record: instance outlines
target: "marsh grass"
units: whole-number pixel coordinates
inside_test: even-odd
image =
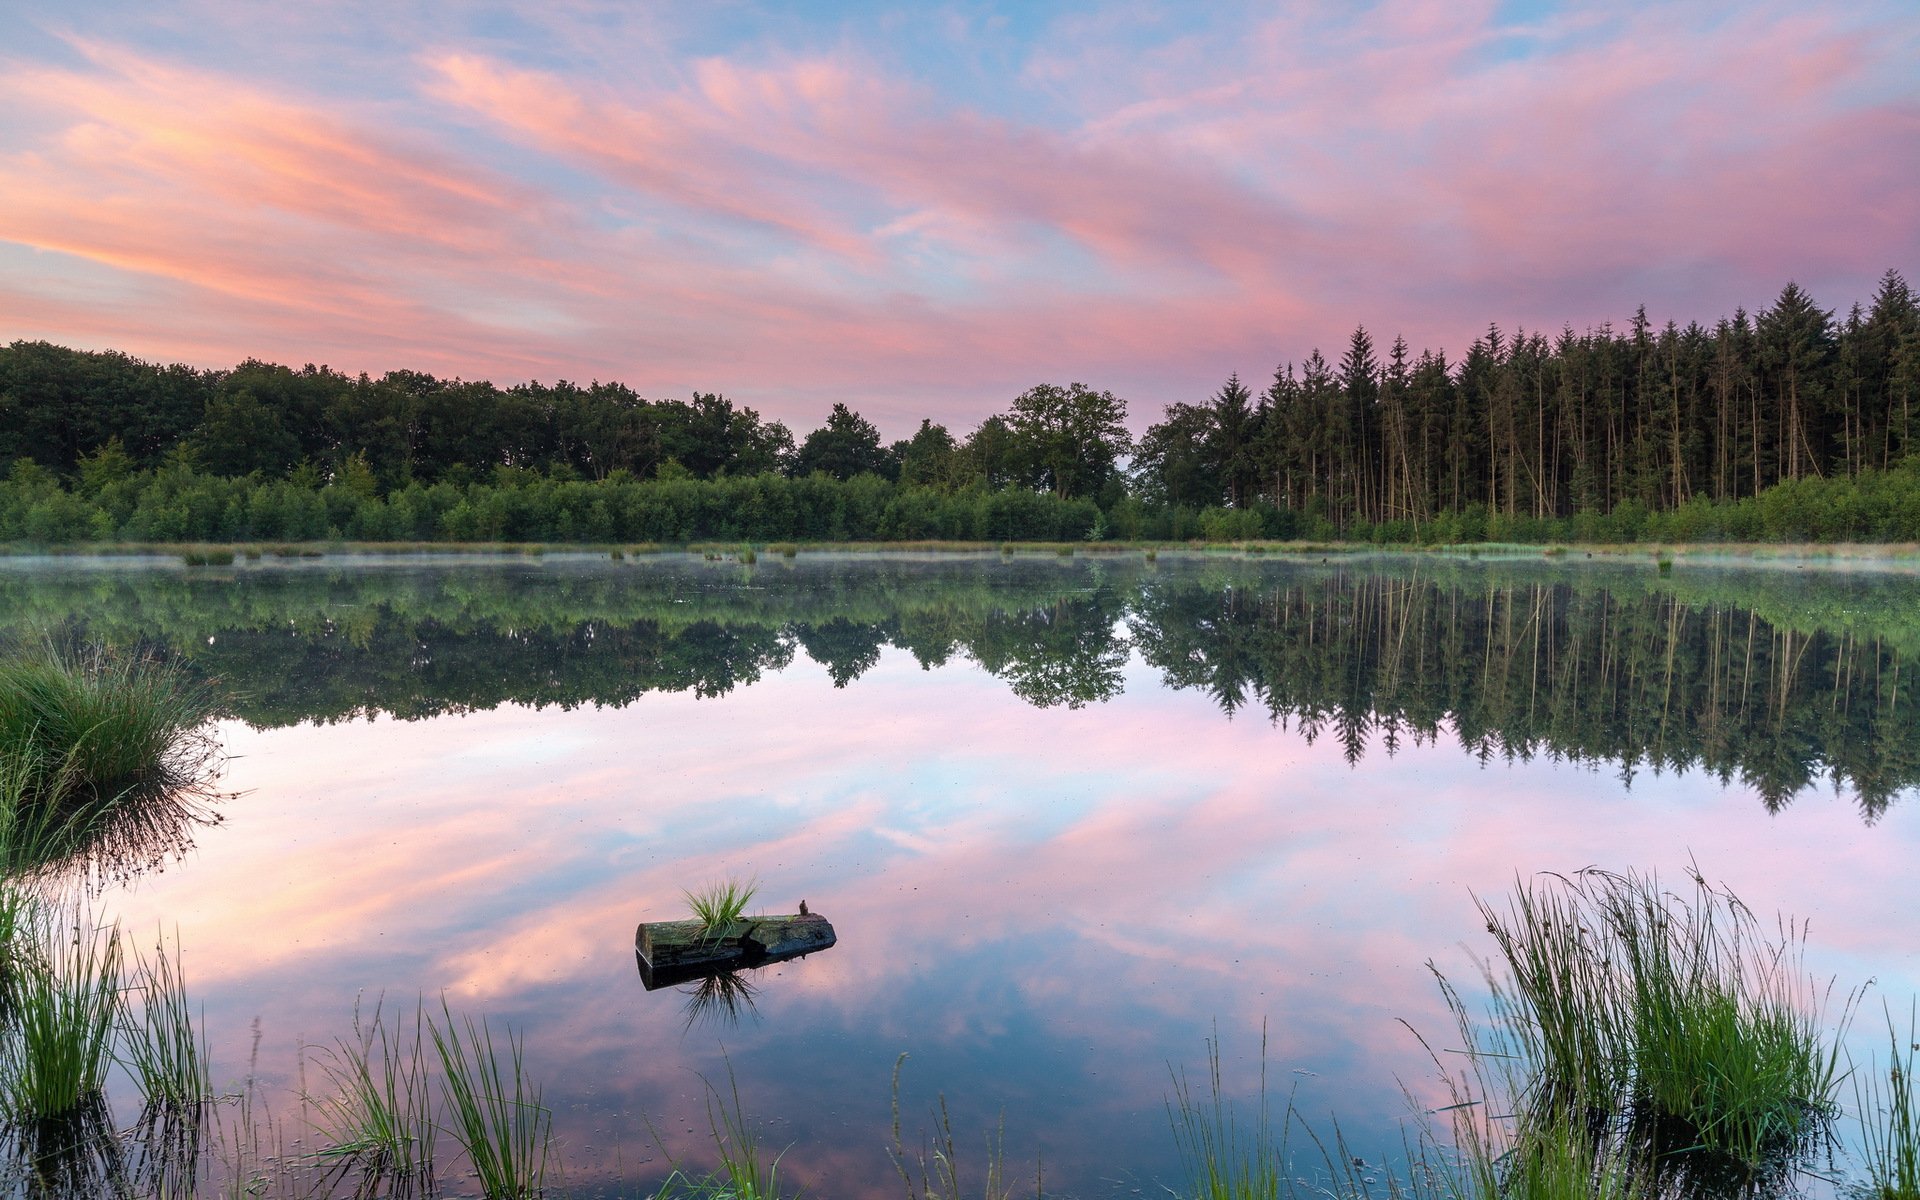
[[[731,877],[707,883],[696,889],[683,890],[683,896],[690,911],[708,936],[717,938],[724,935],[731,926],[742,918],[757,889],[757,881],[751,879],[744,881]]]
[[[1530,1120],[1564,1119],[1575,1128],[1611,1129],[1668,1165],[1685,1156],[1685,1167],[1757,1178],[1784,1172],[1829,1124],[1840,1074],[1839,1051],[1821,1036],[1829,998],[1801,968],[1806,929],[1785,922],[1770,936],[1732,892],[1709,884],[1695,869],[1690,896],[1668,892],[1651,876],[1589,871],[1518,888],[1506,912],[1481,903],[1481,912],[1499,949],[1505,975],[1489,972],[1496,1044],[1480,1043],[1482,1055],[1502,1055],[1524,1066],[1526,1077],[1510,1082],[1515,1105]],[[1451,987],[1445,992],[1470,1037],[1466,1012]],[[1844,1032],[1854,1005],[1848,998],[1837,1025]]]
[[[1195,1090],[1183,1069],[1170,1068],[1172,1092],[1167,1102],[1168,1116],[1186,1179],[1185,1200],[1277,1200],[1290,1191],[1281,1135],[1274,1131],[1267,1077],[1267,1037],[1262,1029],[1260,1083],[1256,1107],[1250,1122],[1245,1119],[1222,1086],[1220,1045],[1217,1033],[1207,1041],[1207,1072],[1205,1093]]]
[[[230,566],[235,560],[235,552],[230,548],[202,548],[181,553],[182,564],[191,567],[216,566]]]
[[[739,551],[739,559],[742,563],[751,565],[757,562],[757,554],[754,548],[751,544],[744,544]]]
[[[188,1001],[177,941],[170,953],[164,941],[157,944],[152,957],[133,954],[133,983],[126,991],[139,997],[137,1012],[131,1003],[124,1004],[125,1020],[118,1058],[140,1090],[150,1116],[164,1113],[191,1120],[214,1095],[208,1068],[209,1055],[203,1031]]]
[[[745,1113],[730,1058],[726,1062],[728,1087],[724,1094],[713,1081],[702,1076],[709,1130],[719,1161],[718,1169],[704,1177],[681,1176],[699,1191],[712,1196],[725,1196],[733,1200],[783,1200],[778,1168],[785,1150],[770,1156]]]
[[[190,845],[190,829],[210,819],[211,784],[221,766],[219,745],[204,728],[213,708],[207,692],[175,664],[141,654],[122,654],[99,648],[67,649],[48,644],[0,656],[0,871],[15,876],[34,874],[82,860],[93,874],[129,873]]]
[[[1920,1087],[1914,1076],[1916,1054],[1920,1052],[1920,1009],[1910,1009],[1908,1027],[1904,1039],[1898,1033],[1890,1011],[1887,1015],[1889,1058],[1883,1075],[1876,1062],[1869,1071],[1855,1073],[1856,1109],[1861,1129],[1861,1160],[1867,1174],[1867,1194],[1875,1200],[1920,1200]]]
[[[410,1028],[397,1018],[390,1028],[381,1001],[368,1019],[355,1002],[352,1039],[340,1039],[314,1056],[331,1091],[316,1100],[316,1126],[330,1144],[321,1156],[339,1159],[359,1169],[363,1191],[416,1184],[424,1191],[432,1191],[435,1116],[425,1048],[425,1013],[417,1003]]]
[[[33,923],[40,956],[19,975],[11,1012],[14,1029],[0,1052],[0,1088],[8,1115],[17,1122],[42,1122],[69,1117],[101,1098],[113,1055],[114,1035],[122,1014],[121,945],[117,926],[98,927],[88,911],[68,912],[42,906],[35,911]]]
[[[187,787],[200,783],[215,752],[199,730],[213,712],[209,696],[177,665],[148,655],[116,653],[103,648],[63,649],[50,645],[0,658],[0,757],[25,763],[15,769],[26,799],[57,807],[107,806],[129,795]]]
[[[944,1093],[938,1097],[932,1113],[934,1132],[917,1150],[909,1150],[902,1139],[900,1101],[901,1077],[908,1055],[902,1052],[896,1060],[892,1080],[890,1157],[905,1186],[908,1200],[967,1200],[970,1194],[963,1180],[963,1167],[967,1157],[958,1147]],[[1014,1190],[1007,1177],[1005,1149],[1005,1117],[1003,1112],[995,1128],[985,1136],[981,1183],[972,1194],[983,1200],[1008,1200]],[[1036,1199],[1044,1194],[1041,1164],[1036,1160],[1034,1192]]]
[[[542,1194],[552,1148],[552,1114],[541,1102],[541,1089],[525,1071],[523,1039],[509,1031],[504,1048],[496,1045],[487,1021],[454,1017],[443,998],[439,1021],[429,1013],[424,1020],[440,1066],[440,1096],[447,1125],[443,1126],[467,1154],[486,1200],[522,1200]]]

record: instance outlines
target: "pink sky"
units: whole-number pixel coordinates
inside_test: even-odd
[[[251,356],[374,372],[403,367],[498,380],[619,378],[652,397],[716,389],[804,431],[844,398],[896,437],[927,415],[967,428],[1034,382],[1081,380],[1128,397],[1140,426],[1165,404],[1209,394],[1231,370],[1256,379],[1316,346],[1335,353],[1354,325],[1456,353],[1491,321],[1552,329],[1623,321],[1644,301],[1654,319],[1703,320],[1766,304],[1790,277],[1842,312],[1889,267],[1920,277],[1920,17],[1908,4],[1503,5],[1396,0],[1377,5],[1191,6],[835,6],[831,18],[777,6],[460,3],[423,8],[328,0],[293,9],[218,1],[69,8],[29,1],[0,15],[0,341],[34,337],[216,367]]]

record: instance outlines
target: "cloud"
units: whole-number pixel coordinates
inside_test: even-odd
[[[252,354],[376,371],[405,365],[467,375],[622,378],[650,395],[719,388],[804,430],[836,399],[852,400],[892,435],[928,414],[966,428],[1039,379],[1087,379],[1131,397],[1139,426],[1167,403],[1341,342],[1354,325],[1456,352],[1491,320],[1546,329],[1620,319],[1644,300],[1655,318],[1702,319],[1765,303],[1789,276],[1842,305],[1920,254],[1920,96],[1905,65],[1920,48],[1920,22],[1896,8],[1570,6],[1519,22],[1496,7],[1397,0],[1357,13],[1334,5],[1192,17],[1147,4],[1022,28],[823,27],[780,43],[618,25],[619,52],[594,42],[608,15],[588,6],[464,16],[444,29],[376,22],[377,48],[341,43],[339,71],[298,84],[246,66],[242,47],[189,64],[126,35],[70,37],[63,62],[15,61],[0,81],[12,118],[0,156],[0,239],[42,255],[34,280],[0,279],[0,324],[8,336],[45,336],[221,365]],[[385,73],[376,100],[339,86],[358,65]]]

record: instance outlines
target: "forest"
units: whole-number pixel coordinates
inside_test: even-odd
[[[1335,743],[1348,761],[1448,739],[1488,761],[1553,757],[1622,777],[1695,769],[1751,789],[1771,810],[1832,787],[1873,820],[1920,779],[1920,709],[1900,696],[1920,641],[1913,580],[1879,575],[1840,589],[1799,571],[1667,576],[1615,566],[1582,570],[1549,561],[1478,566],[1419,558],[1389,570],[1224,559],[1164,574],[1137,556],[1064,559],[1037,555],[1008,565],[962,557],[929,563],[829,561],[749,567],[677,556],[631,572],[504,565],[454,572],[390,573],[331,567],[147,577],[95,571],[33,578],[0,574],[0,638],[32,630],[64,640],[141,643],[219,686],[225,713],[262,728],[389,716],[410,720],[500,706],[625,706],[655,691],[721,696],[786,668],[801,654],[825,667],[835,687],[853,686],[893,646],[927,667],[968,659],[1033,706],[1085,707],[1121,695],[1132,650],[1170,686],[1205,693],[1226,717],[1271,721]],[[738,587],[742,574],[795,572],[786,587]]]
[[[1920,434],[1911,412],[1920,396],[1920,298],[1890,269],[1871,298],[1838,317],[1792,282],[1759,312],[1656,328],[1642,307],[1625,326],[1546,332],[1491,326],[1457,358],[1354,331],[1340,357],[1282,364],[1260,392],[1231,375],[1212,396],[1170,404],[1136,441],[1123,398],[1080,384],[1035,386],[960,435],[931,420],[893,443],[844,403],[804,437],[717,393],[651,400],[616,382],[498,385],[400,370],[377,377],[249,360],[229,370],[204,370],[22,340],[0,349],[0,540],[23,542],[319,540],[680,542],[705,539],[968,540],[1338,539],[1390,543],[1738,540],[1920,540]]]

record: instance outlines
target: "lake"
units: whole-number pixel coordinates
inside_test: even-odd
[[[1758,912],[1809,919],[1808,967],[1843,991],[1872,981],[1855,1034],[1884,1046],[1883,998],[1902,1014],[1920,987],[1919,907],[1920,579],[1903,571],[1543,557],[800,554],[796,557],[314,558],[192,569],[156,560],[0,559],[3,633],[144,646],[181,662],[219,696],[229,798],[186,848],[133,846],[96,868],[95,904],[145,941],[176,936],[223,1087],[254,1081],[292,1155],[317,1148],[298,1096],[322,1086],[303,1049],[351,1034],[354,1011],[438,1001],[524,1035],[526,1063],[553,1109],[569,1188],[634,1195],[680,1160],[710,1163],[706,1080],[737,1089],[791,1182],[823,1196],[897,1196],[904,1186],[887,1154],[897,1060],[904,1139],[919,1148],[944,1095],[968,1190],[983,1185],[988,1136],[1003,1126],[1007,1174],[1065,1196],[1158,1195],[1181,1178],[1166,1106],[1171,1068],[1202,1076],[1217,1036],[1226,1090],[1249,1101],[1265,1056],[1269,1087],[1374,1165],[1396,1156],[1412,1105],[1443,1103],[1433,1063],[1408,1026],[1442,1049],[1453,1035],[1429,961],[1475,996],[1489,943],[1474,898],[1501,900],[1521,878],[1593,865],[1723,881]],[[757,881],[756,909],[791,913],[803,898],[839,932],[833,949],[753,973],[745,1004],[641,984],[634,926],[684,915],[683,890],[729,875]]]

